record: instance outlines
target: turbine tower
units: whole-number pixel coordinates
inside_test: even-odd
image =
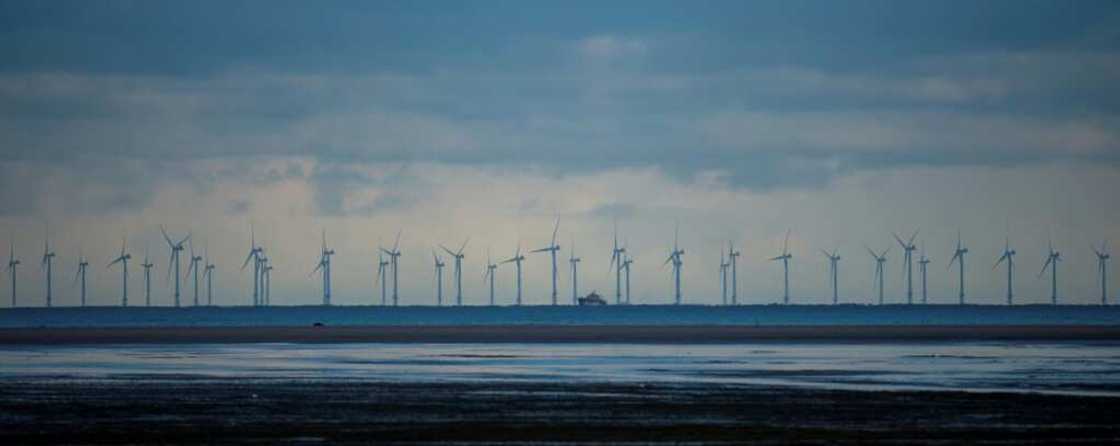
[[[79,257],[78,269],[75,278],[75,282],[80,281],[80,303],[82,307],[86,307],[86,271],[89,263],[81,254]]]
[[[663,266],[672,262],[674,279],[674,304],[678,305],[682,302],[681,293],[681,283],[680,274],[683,263],[681,257],[685,252],[678,247],[679,231],[679,225],[675,230],[674,242],[672,250],[665,262]]]
[[[205,250],[205,256],[206,258],[204,266],[204,277],[206,281],[207,291],[207,305],[212,307],[212,285],[215,266],[214,264],[210,262],[208,254],[208,246]]]
[[[442,298],[443,268],[445,267],[445,263],[440,258],[434,250],[432,252],[434,262],[437,297],[437,306],[442,306]]]
[[[729,239],[729,250],[728,252],[731,271],[731,305],[737,305],[737,259],[741,253],[735,250],[731,241]]]
[[[17,288],[16,284],[17,274],[17,268],[22,262],[14,257],[14,237],[10,244],[10,255],[7,270],[10,276],[11,286],[11,307],[16,307],[17,303]]]
[[[1102,242],[1101,248],[1099,250],[1095,247],[1091,247],[1096,255],[1098,262],[1098,273],[1100,278],[1101,294],[1101,305],[1107,305],[1107,292],[1108,288],[1107,283],[1107,262],[1110,258],[1110,254],[1108,250],[1107,242]]]
[[[1005,239],[1005,249],[993,267],[993,271],[1002,263],[1006,260],[1007,266],[1007,276],[1006,295],[1007,305],[1013,305],[1013,276],[1014,262],[1013,258],[1016,252],[1010,248],[1009,239]]]
[[[193,294],[193,305],[197,307],[199,304],[199,269],[198,265],[204,258],[200,256],[197,256],[193,250],[193,242],[189,243],[190,261],[188,270],[185,276],[192,276],[193,271],[193,281],[194,285]]]
[[[965,256],[968,252],[968,249],[964,247],[961,238],[960,231],[958,231],[958,238],[956,248],[947,268],[947,270],[951,268],[954,262],[957,262],[959,267],[959,304],[964,306],[965,300],[964,269],[965,267]]]
[[[532,253],[543,252],[549,252],[551,256],[552,266],[551,272],[552,284],[552,294],[551,292],[552,305],[557,305],[557,270],[556,255],[560,248],[556,241],[559,224],[559,218],[557,218],[555,223],[551,241],[549,246],[531,251]]]
[[[275,268],[270,264],[268,264],[266,259],[265,263],[262,267],[262,294],[265,305],[270,305],[271,299],[271,271]]]
[[[616,304],[622,304],[622,286],[621,282],[622,274],[622,265],[623,255],[626,251],[625,247],[619,247],[618,242],[618,233],[617,222],[615,222],[614,237],[612,252],[612,255],[609,267],[615,269],[616,283]]]
[[[918,234],[918,230],[915,230],[911,237],[905,242],[900,238],[896,232],[892,234],[904,251],[903,266],[904,265],[907,284],[907,304],[913,304],[913,294],[912,271],[913,260],[912,255],[913,251],[917,248],[914,242],[914,240]]]
[[[126,252],[126,238],[122,238],[122,246],[119,255],[106,266],[109,268],[118,263],[122,264],[122,307],[128,307],[128,262],[131,258],[130,254]]]
[[[1038,275],[1040,279],[1045,272],[1047,267],[1050,267],[1051,271],[1052,299],[1052,304],[1056,305],[1058,300],[1057,291],[1057,278],[1056,271],[1057,263],[1061,260],[1061,256],[1059,252],[1053,249],[1052,243],[1050,241],[1048,249],[1049,251],[1046,262],[1044,264],[1042,269]]]
[[[381,305],[384,306],[387,304],[386,297],[386,286],[385,275],[386,267],[391,263],[383,259],[384,255],[379,253],[379,257],[377,277],[377,281],[380,285],[381,291]]]
[[[517,249],[515,252],[515,256],[502,262],[502,264],[511,262],[515,263],[516,269],[516,284],[517,286],[516,305],[522,305],[522,271],[521,262],[526,258],[521,254],[520,247],[520,243],[518,243]]]
[[[145,286],[145,303],[149,308],[151,305],[151,270],[155,265],[149,261],[149,255],[148,250],[146,247],[144,262],[140,265],[144,268]]]
[[[392,250],[386,250],[382,247],[382,251],[386,254],[390,256],[390,262],[393,275],[393,289],[392,294],[393,306],[397,306],[399,302],[398,288],[399,270],[399,258],[401,255],[399,248],[399,243],[401,235],[399,230]]]
[[[463,252],[469,240],[469,236],[461,246],[458,251],[452,251],[444,246],[440,245],[441,248],[454,258],[455,261],[454,276],[456,283],[456,306],[462,306],[462,261],[465,256]]]
[[[885,249],[881,254],[877,254],[869,247],[867,247],[868,252],[872,256],[876,263],[874,279],[878,281],[878,301],[879,305],[884,305],[884,264],[886,261],[886,255],[890,248]]]
[[[190,233],[183,239],[176,243],[171,238],[167,233],[164,227],[160,225],[161,232],[170,249],[170,253],[168,274],[169,278],[173,274],[175,279],[174,284],[174,303],[175,307],[180,307],[180,254],[184,249],[183,244],[191,239]],[[171,265],[175,265],[172,270]]]
[[[335,254],[334,250],[328,249],[326,240],[325,229],[322,232],[322,241],[320,258],[315,268],[311,273],[312,276],[315,272],[320,272],[323,280],[323,305],[327,306],[331,305],[331,261],[330,257]]]
[[[634,258],[628,255],[626,259],[623,263],[623,265],[625,276],[625,302],[628,306],[630,303],[630,289],[631,291],[630,282],[630,266],[633,262]]]
[[[487,261],[486,270],[484,273],[483,278],[484,284],[488,278],[489,280],[489,298],[490,306],[495,306],[495,294],[494,292],[495,288],[494,284],[495,270],[497,269],[498,265],[492,262],[490,253],[488,249],[487,256]]]
[[[838,304],[838,263],[841,258],[838,254],[838,252],[835,248],[832,253],[828,253],[827,251],[821,250],[822,254],[829,260],[829,280],[831,283],[833,298],[833,305]]]
[[[723,306],[728,304],[727,288],[728,276],[728,271],[730,263],[725,260],[724,254],[721,249],[721,254],[719,266],[721,290],[721,300]]]
[[[932,262],[926,257],[925,253],[924,242],[923,243],[919,263],[919,267],[921,276],[922,292],[922,305],[927,304],[927,278],[928,264]]]
[[[787,233],[783,245],[783,249],[780,255],[769,259],[771,261],[782,261],[784,273],[784,286],[783,301],[787,306],[789,303],[789,275],[788,268],[789,260],[793,257],[788,251],[788,242],[790,234],[790,230],[787,229]]]
[[[46,271],[46,307],[52,307],[52,270],[53,258],[55,257],[55,253],[49,249],[49,238],[45,240],[44,249],[41,265]]]
[[[569,261],[571,270],[572,292],[572,305],[578,305],[578,264],[581,259],[575,256],[575,249],[574,236],[571,245],[570,256]]]
[[[260,293],[260,259],[263,254],[264,248],[256,245],[255,240],[255,233],[252,226],[250,226],[251,234],[251,238],[250,249],[244,262],[241,268],[242,272],[248,266],[249,262],[253,261],[253,306],[258,306],[261,304]]]

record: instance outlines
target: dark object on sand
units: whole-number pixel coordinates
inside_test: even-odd
[[[593,292],[584,297],[578,298],[577,301],[580,306],[597,305],[605,305],[607,304],[605,300],[600,297],[597,293]]]
[[[313,325],[313,327],[317,327],[317,328],[326,326],[321,322],[315,322]]]

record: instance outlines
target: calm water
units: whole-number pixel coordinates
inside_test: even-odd
[[[902,344],[828,343],[770,343],[727,345],[535,344],[321,344],[157,345],[0,347],[0,379],[175,379],[216,378],[362,380],[422,382],[441,381],[525,381],[581,382],[598,381],[656,382],[696,382],[796,386],[873,390],[906,389],[1036,392],[1120,396],[1120,344],[1094,342],[1018,343],[924,343]]]
[[[730,307],[685,305],[679,306],[634,305],[597,307],[548,306],[496,307],[431,307],[323,306],[257,308],[245,307],[204,307],[170,308],[165,307],[33,308],[0,309],[0,328],[43,327],[254,326],[306,326],[318,321],[330,325],[455,325],[500,324],[644,324],[662,325],[685,324],[708,325],[876,325],[880,324],[937,325],[987,324],[992,325],[1045,325],[1049,324],[1120,325],[1120,306],[1052,305],[999,306],[915,305],[866,306],[862,305],[749,305]]]

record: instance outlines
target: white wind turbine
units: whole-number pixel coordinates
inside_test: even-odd
[[[874,278],[878,280],[878,301],[879,305],[884,305],[884,264],[886,261],[886,255],[890,248],[885,249],[882,253],[877,254],[869,247],[867,247],[868,252],[872,256],[876,263]]]
[[[170,256],[168,272],[168,277],[174,274],[174,303],[175,307],[180,307],[180,254],[184,249],[183,244],[190,240],[191,235],[189,234],[183,239],[175,243],[168,234],[163,226],[160,225],[161,232],[171,251]],[[173,270],[170,265],[174,265]]]
[[[17,268],[21,263],[21,261],[15,258],[14,251],[14,236],[10,242],[10,253],[7,271],[10,275],[11,287],[11,307],[17,307]]]
[[[188,244],[190,254],[189,267],[185,277],[193,277],[193,282],[194,286],[193,291],[193,306],[199,306],[199,264],[204,258],[196,255],[193,249],[193,241]]]
[[[829,279],[832,290],[833,297],[832,301],[833,305],[838,304],[838,262],[842,259],[838,254],[838,250],[834,249],[832,253],[822,250],[821,251],[824,256],[829,260]]]
[[[572,292],[573,305],[578,305],[578,264],[581,259],[575,256],[575,247],[574,236],[571,245],[570,256],[569,261],[571,270]]]
[[[1038,276],[1040,279],[1045,272],[1047,267],[1051,267],[1052,304],[1057,305],[1058,298],[1057,291],[1057,274],[1056,272],[1057,264],[1061,259],[1061,254],[1053,248],[1052,242],[1050,242],[1048,246],[1048,251],[1047,259]]]
[[[685,252],[684,250],[680,249],[678,245],[679,237],[679,225],[675,230],[674,243],[671,252],[666,260],[663,264],[663,266],[671,263],[673,268],[674,286],[674,304],[678,305],[682,302],[681,291],[681,282],[680,275],[683,264],[681,257]]]
[[[261,303],[260,292],[261,279],[260,265],[260,259],[264,253],[264,248],[257,245],[255,241],[255,231],[250,225],[251,237],[250,249],[241,267],[242,272],[252,260],[253,264],[253,305],[258,307]]]
[[[543,252],[547,252],[550,254],[552,263],[551,275],[552,283],[552,294],[551,292],[552,305],[557,305],[557,272],[556,253],[560,250],[560,246],[557,243],[557,235],[559,224],[559,218],[557,218],[554,227],[550,244],[546,247],[545,247],[531,251],[532,253]]]
[[[432,252],[435,271],[437,306],[442,306],[442,299],[443,269],[445,264],[434,250]]]
[[[728,260],[730,264],[731,274],[731,305],[737,305],[737,259],[741,253],[735,250],[733,244],[729,239],[728,245],[729,249],[728,254]]]
[[[144,268],[145,286],[145,305],[151,307],[151,270],[155,265],[149,261],[149,251],[146,246],[144,262],[140,265]]]
[[[399,258],[401,255],[399,248],[399,242],[401,237],[401,233],[399,230],[392,250],[386,250],[382,247],[382,251],[386,254],[390,256],[390,262],[393,275],[393,285],[392,296],[393,306],[397,306],[399,302],[398,288],[399,270]]]
[[[457,251],[453,251],[442,245],[439,246],[455,260],[454,271],[454,277],[456,284],[456,306],[462,306],[462,261],[465,257],[464,251],[466,246],[470,239],[468,237],[463,243]]]
[[[46,307],[52,307],[52,270],[53,258],[55,257],[55,253],[49,249],[49,237],[45,239],[44,252],[42,259],[42,266],[46,271]]]
[[[613,268],[616,276],[616,304],[622,304],[622,285],[621,281],[622,277],[622,263],[624,255],[626,251],[625,247],[619,247],[618,240],[618,226],[615,221],[613,248],[609,268]]]
[[[126,237],[122,239],[122,246],[119,255],[108,264],[107,269],[118,263],[122,264],[122,307],[128,307],[128,262],[131,258],[130,254],[126,252]]]
[[[89,263],[84,256],[80,255],[77,272],[75,278],[75,282],[80,281],[80,305],[85,308],[86,304],[86,273]]]
[[[769,259],[771,261],[782,261],[784,274],[784,284],[783,301],[787,306],[789,303],[789,272],[788,268],[790,259],[792,258],[792,254],[788,250],[788,242],[791,231],[787,229],[787,232],[783,244],[783,249],[780,255]]]
[[[1007,265],[1007,274],[1006,297],[1007,305],[1013,305],[1013,276],[1014,262],[1013,258],[1017,251],[1010,249],[1009,238],[1005,240],[1005,249],[993,267],[993,272],[1002,263],[1006,261]]]
[[[965,256],[968,252],[968,249],[964,247],[961,238],[960,231],[958,231],[958,238],[956,248],[953,256],[950,261],[947,269],[951,269],[954,262],[957,262],[959,267],[959,304],[964,306],[965,300],[965,289],[964,278]]]
[[[903,240],[896,232],[892,234],[904,251],[903,265],[905,269],[905,273],[907,284],[907,304],[913,304],[913,292],[912,269],[913,262],[912,255],[917,248],[914,242],[914,240],[918,234],[918,230],[915,230],[911,237],[905,242]]]
[[[386,286],[386,268],[391,262],[384,260],[384,254],[379,253],[379,258],[376,282],[380,285],[381,293],[381,305],[383,306],[387,305],[386,295],[387,297]],[[380,250],[384,250],[379,247]]]
[[[521,264],[525,259],[520,250],[520,241],[517,246],[517,250],[515,252],[515,256],[500,263],[515,263],[516,271],[516,284],[517,288],[516,299],[516,305],[520,306],[522,303],[522,269]]]
[[[1097,257],[1098,263],[1098,273],[1100,278],[1101,296],[1101,305],[1107,305],[1107,296],[1108,292],[1107,277],[1107,262],[1110,258],[1107,241],[1103,242],[1099,250],[1095,247],[1091,247]]]
[[[484,284],[489,279],[489,302],[490,306],[495,306],[495,287],[494,282],[495,276],[495,272],[499,265],[492,263],[491,255],[488,248],[487,253],[487,262],[486,269],[483,276],[483,280]]]

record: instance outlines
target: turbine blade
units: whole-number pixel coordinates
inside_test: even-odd
[[[160,225],[160,229],[161,233],[168,244],[172,246],[175,244],[173,242],[167,233],[163,225]]]
[[[551,246],[556,246],[556,241],[559,225],[560,220],[558,216],[557,218],[554,226],[554,230],[552,236]]]
[[[401,230],[399,230],[394,244],[393,251],[396,252],[398,251],[400,238],[401,238]]]
[[[913,242],[916,237],[919,233],[918,229],[917,228],[908,240],[907,245],[912,246],[913,246]]]
[[[892,233],[893,236],[899,245],[903,247],[905,249],[907,246],[905,242],[899,237],[897,233]]]
[[[463,251],[467,245],[470,240],[470,237],[467,237],[459,249],[456,254],[461,255]]]

